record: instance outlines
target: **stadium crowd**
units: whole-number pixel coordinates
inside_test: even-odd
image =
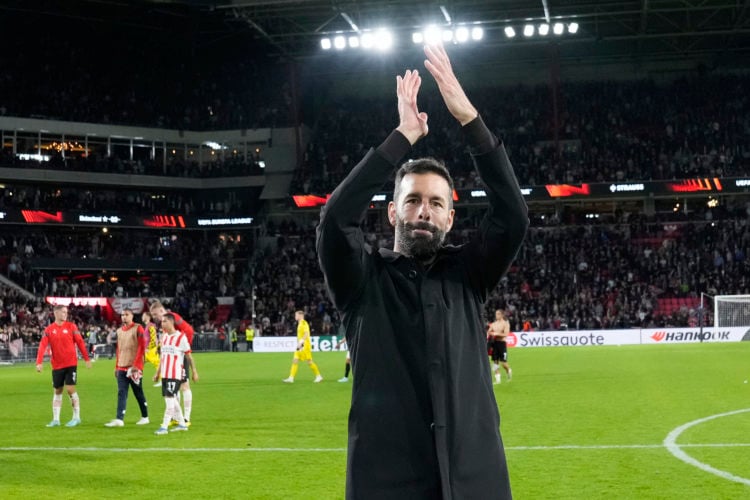
[[[7,37],[0,81],[0,115],[108,124],[133,125],[184,130],[250,129],[289,126],[291,122],[289,86],[286,82],[285,68],[257,58],[209,58],[202,65],[184,55],[179,39],[168,40],[168,34],[139,37],[127,36],[127,44],[111,33],[102,33],[100,44],[91,44],[90,39],[59,35],[57,26],[48,30],[35,29],[35,37]],[[164,57],[164,51],[154,50],[153,43],[176,46],[171,57]],[[136,65],[139,71],[126,70]]]
[[[745,90],[750,84],[749,75],[716,75],[683,78],[667,83],[656,83],[652,81],[565,83],[560,85],[558,140],[560,148],[556,147],[551,93],[548,86],[472,89],[471,93],[482,115],[498,137],[502,138],[521,184],[526,185],[739,176],[745,175],[750,169],[750,106]],[[372,145],[380,144],[397,121],[388,100],[346,97],[328,103],[319,115],[314,134],[294,181],[292,192],[323,194],[332,190]],[[459,131],[436,101],[440,96],[420,96],[420,107],[429,112],[430,133],[415,147],[414,156],[431,156],[443,159],[452,171],[458,187],[478,187],[478,181]]]
[[[750,294],[750,214],[712,221],[652,222],[636,215],[627,223],[532,227],[507,277],[503,279],[485,305],[488,319],[496,308],[506,309],[513,331],[529,328],[543,330],[684,326],[697,325],[699,310],[682,307],[664,315],[659,312],[658,299],[666,297],[697,297],[701,294]],[[314,228],[290,222],[268,225],[266,235],[251,248],[246,242],[223,240],[198,241],[180,236],[170,250],[140,241],[133,246],[139,254],[175,258],[185,266],[176,278],[153,279],[148,282],[83,282],[77,285],[71,280],[32,283],[28,288],[38,295],[174,297],[172,308],[199,325],[211,325],[217,297],[235,296],[235,305],[230,318],[242,321],[255,321],[260,335],[286,335],[293,331],[295,309],[305,309],[315,334],[335,333],[339,318],[327,296],[314,248]],[[43,236],[47,243],[26,237],[0,247],[5,255],[11,253],[7,275],[22,284],[27,276],[49,276],[31,269],[21,253],[31,245],[36,253],[60,255],[49,235]],[[13,328],[39,325],[40,302],[12,294],[4,299],[0,322]],[[370,234],[370,245],[391,247],[392,235],[386,230]],[[458,228],[448,235],[451,242],[460,243],[473,235],[471,231]],[[110,244],[101,245],[100,254],[113,258],[121,248],[116,239]],[[196,259],[196,247],[207,259]],[[64,248],[77,249],[68,239]],[[92,322],[84,313],[83,325]]]
[[[750,86],[750,75],[696,75],[658,84],[654,81],[561,83],[556,131],[549,86],[471,89],[472,97],[487,122],[504,142],[522,185],[740,176],[750,171],[750,102],[744,90]],[[685,325],[695,322],[696,310],[677,310],[666,316],[658,314],[658,298],[698,296],[701,292],[748,293],[749,213],[741,201],[735,207],[702,208],[689,217],[679,213],[650,217],[620,213],[611,224],[566,225],[580,221],[563,217],[535,221],[513,267],[487,303],[487,315],[496,308],[506,308],[512,328],[569,329]],[[211,323],[217,297],[236,296],[233,319],[256,320],[259,334],[288,334],[293,328],[293,310],[307,309],[315,333],[334,332],[339,319],[327,296],[314,249],[314,232],[309,224],[266,222],[262,237],[235,239],[215,233],[168,235],[135,231],[105,235],[84,231],[4,231],[0,236],[0,272],[36,295],[174,297],[172,307],[198,325]],[[198,78],[165,92],[150,85],[149,71],[122,79],[72,64],[81,57],[74,45],[60,48],[61,60],[41,66],[42,76],[27,74],[20,58],[12,58],[0,77],[0,115],[9,115],[193,129],[214,129],[289,125],[291,98],[283,79],[253,78],[261,69],[240,64],[231,70],[197,74]],[[312,121],[313,134],[290,191],[325,194],[339,183],[369,147],[381,143],[397,121],[389,99],[338,96],[323,103]],[[205,200],[198,207],[190,196],[150,196],[144,193],[6,184],[0,197],[0,207],[76,210],[121,209],[133,214],[166,210],[223,213],[246,209],[251,200],[230,196],[225,199]],[[260,174],[257,155],[247,163],[235,158],[199,163],[173,159],[165,170],[158,162],[92,155],[86,158],[56,156],[43,164],[14,157],[6,147],[0,155],[0,167],[47,168],[132,174],[202,177]],[[442,158],[454,173],[457,187],[477,187],[478,182],[460,131],[434,95],[420,96],[420,106],[430,113],[430,134],[415,147],[414,155]],[[110,259],[158,259],[175,263],[179,273],[153,272],[147,282],[137,277],[115,281],[96,275],[90,280],[59,279],[61,274],[35,269],[33,261],[40,257]],[[22,306],[23,298],[12,296],[2,302],[5,325],[22,325],[45,309],[38,300]],[[392,247],[390,231],[372,228],[371,245]],[[147,64],[153,54],[139,53],[145,68],[177,74],[185,68]],[[472,236],[459,220],[449,239],[458,243]],[[72,70],[51,77],[61,66]]]

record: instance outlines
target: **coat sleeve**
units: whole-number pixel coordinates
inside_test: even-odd
[[[393,131],[377,149],[371,149],[334,191],[321,211],[320,220],[316,233],[316,247],[320,264],[332,301],[339,310],[345,310],[352,300],[360,294],[365,281],[367,256],[368,247],[365,242],[361,226],[373,196],[380,190],[393,172],[395,167],[411,149],[409,142],[400,132]]]
[[[464,127],[474,163],[485,186],[489,207],[481,222],[476,237],[466,247],[467,266],[470,278],[474,287],[479,293],[482,300],[486,298],[512,263],[522,243],[529,225],[528,210],[509,159],[503,145],[489,130],[479,116]]]

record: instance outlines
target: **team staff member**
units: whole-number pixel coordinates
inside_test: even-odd
[[[158,328],[152,320],[152,317],[149,311],[143,311],[141,318],[143,323],[147,345],[145,356],[145,360],[151,364],[156,368],[156,372],[158,375],[159,363],[159,345]],[[160,381],[155,384],[157,387],[161,385]]]
[[[441,45],[425,47],[427,70],[432,74],[449,112],[461,125],[477,170],[485,185],[489,207],[473,239],[461,247],[445,246],[444,237],[453,225],[452,180],[443,163],[427,158],[404,163],[396,174],[393,201],[388,204],[388,221],[395,227],[394,250],[370,248],[361,228],[372,198],[390,178],[395,167],[410,154],[411,146],[428,132],[426,114],[418,110],[417,95],[422,80],[417,71],[407,71],[397,78],[399,125],[378,148],[371,150],[334,191],[322,211],[317,233],[318,255],[331,298],[341,314],[352,361],[353,385],[349,425],[346,490],[346,499],[394,499],[419,500],[510,499],[511,491],[499,425],[499,414],[491,382],[481,313],[485,301],[515,257],[528,227],[528,211],[503,145],[484,124],[455,77],[445,50]]]
[[[293,356],[293,361],[289,377],[282,381],[286,383],[293,383],[298,370],[298,363],[303,360],[309,365],[315,376],[314,383],[320,383],[323,379],[320,373],[318,366],[313,362],[311,344],[309,323],[305,320],[303,311],[299,310],[295,312],[295,319],[298,323],[297,328],[297,340],[298,344]]]
[[[507,361],[507,337],[510,332],[510,328],[509,321],[507,320],[503,311],[499,309],[495,311],[495,320],[489,325],[488,334],[491,346],[491,356],[496,384],[500,384],[501,380],[500,365],[506,372],[509,382],[512,377],[512,370]]]
[[[185,363],[192,366],[192,379],[197,382],[199,378],[195,363],[191,355],[191,350],[186,334],[176,329],[176,315],[172,313],[167,313],[162,316],[161,322],[163,333],[161,341],[160,372],[154,376],[154,380],[160,377],[162,381],[162,392],[166,405],[162,424],[155,434],[160,435],[166,434],[170,421],[176,420],[178,424],[172,431],[187,431],[188,429],[177,398],[185,369]]]
[[[188,426],[190,426],[193,396],[190,384],[190,364],[183,364],[184,372],[181,379],[180,392],[182,398],[183,410],[183,414]],[[194,328],[177,313],[169,311],[175,319],[174,324],[177,331],[184,333],[192,350],[192,344],[194,336]],[[161,302],[155,301],[151,303],[149,308],[153,321],[160,326],[164,317],[168,312]]]
[[[146,344],[143,327],[133,321],[134,316],[132,309],[124,309],[121,314],[122,324],[117,330],[117,346],[115,376],[118,388],[118,397],[116,418],[106,424],[105,427],[123,427],[128,395],[128,388],[131,388],[140,408],[141,417],[135,425],[144,425],[149,423],[148,407],[142,384],[142,377]]]
[[[92,364],[83,339],[74,323],[67,321],[68,313],[67,305],[55,305],[53,311],[55,321],[45,328],[38,350],[36,362],[36,371],[41,373],[43,366],[43,357],[48,347],[51,352],[52,378],[54,391],[52,406],[53,419],[46,427],[60,427],[60,417],[63,387],[68,393],[73,411],[72,419],[66,423],[66,427],[73,427],[81,424],[80,413],[80,400],[76,390],[77,378],[77,366],[78,360],[76,352],[76,345],[85,361],[87,368],[91,368]]]

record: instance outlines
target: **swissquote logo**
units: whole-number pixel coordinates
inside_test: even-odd
[[[518,339],[517,338],[516,334],[510,331],[506,337],[506,345],[509,347],[515,347],[517,344]]]

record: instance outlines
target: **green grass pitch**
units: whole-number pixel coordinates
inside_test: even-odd
[[[44,428],[51,417],[51,373],[48,363],[39,375],[31,364],[0,367],[0,498],[67,498],[292,499],[343,499],[345,472],[346,425],[351,383],[336,383],[343,374],[344,353],[315,353],[325,381],[313,385],[310,368],[302,364],[293,386],[280,382],[288,374],[291,354],[196,353],[201,380],[194,387],[193,425],[188,432],[154,436],[165,408],[159,389],[144,379],[153,424],[135,427],[140,412],[131,394],[124,428],[105,428],[103,424],[115,417],[116,391],[112,360],[99,359],[90,371],[79,365],[79,388],[83,424],[76,428]],[[750,342],[742,343],[570,348],[512,349],[509,356],[515,379],[495,386],[514,495],[517,499],[619,499],[750,498],[750,382]],[[685,452],[714,473],[676,459],[662,443],[671,431],[692,421],[733,412],[686,428],[675,440]],[[71,418],[68,396],[63,397],[62,423]]]

